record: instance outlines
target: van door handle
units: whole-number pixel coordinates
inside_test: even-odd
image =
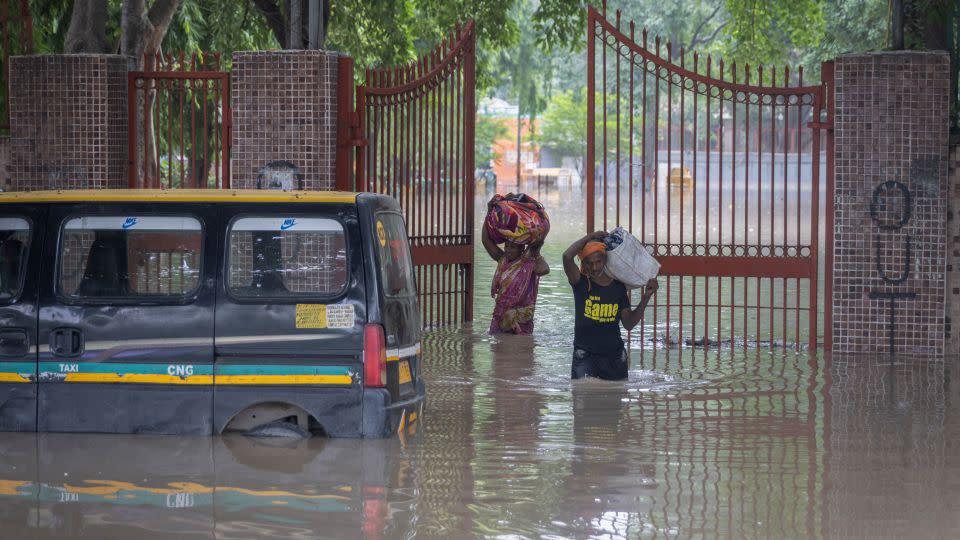
[[[67,357],[79,356],[83,351],[83,339],[82,332],[76,328],[59,328],[51,331],[49,343],[50,350],[54,356]]]
[[[13,328],[0,329],[0,355],[9,356],[25,356],[29,351],[29,342],[27,333],[25,329]]]

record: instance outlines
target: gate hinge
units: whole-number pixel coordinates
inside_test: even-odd
[[[352,146],[359,147],[363,147],[367,146],[368,142],[363,136],[360,124],[360,118],[358,112],[352,111],[347,114],[347,143]]]
[[[821,129],[831,131],[834,129],[834,122],[808,122],[807,125],[808,128],[817,129]]]

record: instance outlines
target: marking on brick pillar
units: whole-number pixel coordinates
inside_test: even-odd
[[[257,189],[294,190],[302,190],[304,187],[304,176],[300,169],[294,164],[288,161],[282,160],[270,162],[263,166],[258,172],[256,184]]]
[[[880,230],[894,232],[903,228],[912,219],[913,205],[913,195],[906,185],[898,181],[886,181],[876,186],[873,192],[870,205],[871,219]],[[899,291],[873,290],[868,293],[868,298],[876,300],[887,300],[889,308],[888,337],[890,354],[895,353],[896,317],[896,300],[908,300],[917,298],[916,291]],[[904,283],[909,277],[913,257],[911,236],[906,237],[904,266],[899,276],[890,277],[884,269],[881,262],[881,242],[886,235],[878,232],[875,236],[875,266],[880,277],[886,284],[897,285]]]

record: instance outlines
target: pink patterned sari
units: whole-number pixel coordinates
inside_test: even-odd
[[[537,258],[524,255],[513,261],[507,261],[505,257],[500,260],[493,280],[491,294],[496,300],[489,331],[493,334],[498,333],[531,334],[533,330],[533,319],[540,277],[534,274]]]

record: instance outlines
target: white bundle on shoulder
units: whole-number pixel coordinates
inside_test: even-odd
[[[605,241],[608,247],[606,267],[605,271],[611,277],[623,283],[629,289],[635,289],[643,286],[651,279],[656,277],[661,266],[642,244],[628,231],[620,226],[612,230]]]

